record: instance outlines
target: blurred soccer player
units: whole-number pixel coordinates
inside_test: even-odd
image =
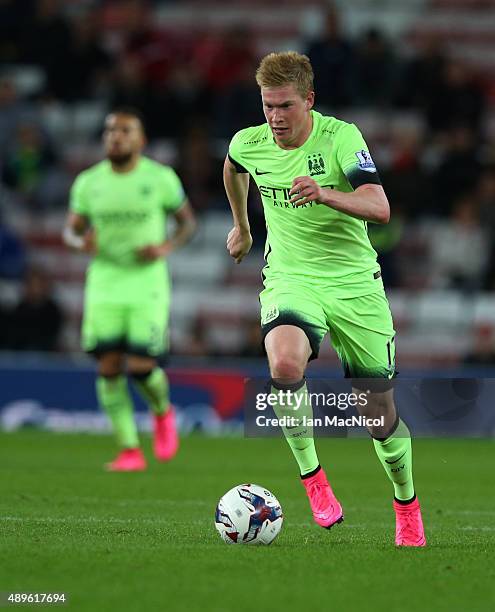
[[[77,177],[72,188],[69,214],[64,234],[65,242],[73,248],[93,255],[86,278],[82,341],[84,350],[95,355],[98,361],[96,389],[99,402],[110,418],[120,447],[119,455],[106,468],[112,471],[135,471],[146,469],[146,461],[140,448],[131,399],[125,374],[129,374],[152,411],[154,420],[154,453],[158,460],[167,461],[175,455],[178,445],[174,411],[170,405],[168,378],[156,361],[165,353],[170,292],[166,261],[166,257],[190,238],[195,228],[194,216],[179,179],[172,168],[160,164],[142,155],[145,139],[143,124],[138,113],[129,108],[111,112],[106,118],[103,138],[106,159],[86,170]],[[168,215],[172,215],[178,223],[174,234],[167,239],[166,222]]]
[[[226,241],[229,253],[239,264],[252,246],[247,209],[249,174],[255,180],[262,198],[267,227],[267,238],[263,271],[264,289],[260,294],[262,330],[270,368],[273,390],[293,391],[302,415],[313,415],[304,375],[308,360],[316,358],[324,335],[330,330],[332,343],[356,390],[369,388],[368,378],[376,379],[367,404],[359,410],[366,417],[384,416],[384,426],[370,428],[376,452],[394,488],[393,506],[396,514],[396,545],[423,546],[425,541],[420,509],[413,486],[411,440],[408,428],[399,418],[394,405],[391,381],[395,373],[395,332],[376,257],[367,235],[367,222],[388,223],[389,204],[367,146],[357,126],[314,111],[313,70],[307,57],[293,52],[271,53],[263,59],[256,73],[267,123],[239,131],[232,139],[224,167],[224,183],[235,221]],[[316,523],[326,528],[343,521],[343,513],[317,457],[312,429],[299,420],[299,426],[283,429],[298,465]],[[274,407],[277,415],[284,416],[290,407],[279,405]]]

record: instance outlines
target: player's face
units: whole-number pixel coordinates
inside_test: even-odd
[[[142,125],[138,118],[131,115],[121,114],[109,114],[106,120],[103,138],[105,150],[108,159],[117,164],[124,164],[140,153],[144,145],[145,140]]]
[[[276,141],[280,146],[287,148],[300,146],[307,138],[312,125],[310,111],[314,103],[314,92],[308,92],[307,97],[302,97],[293,84],[289,84],[279,87],[262,87],[261,91],[264,113]]]

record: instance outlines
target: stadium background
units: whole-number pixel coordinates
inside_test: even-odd
[[[251,254],[240,266],[234,266],[224,246],[231,219],[221,180],[221,168],[230,137],[238,129],[264,120],[253,74],[260,56],[271,50],[293,49],[310,54],[316,73],[317,109],[357,123],[371,148],[392,206],[390,225],[370,227],[372,240],[378,250],[397,330],[398,365],[402,374],[420,376],[493,376],[495,369],[495,8],[490,0],[408,0],[357,0],[331,3],[315,0],[200,2],[4,0],[0,7],[0,424],[9,431],[26,424],[61,430],[104,428],[104,418],[96,410],[92,376],[95,365],[78,350],[86,257],[69,252],[60,241],[70,186],[75,174],[101,158],[100,131],[105,113],[115,105],[132,105],[144,112],[149,140],[147,154],[177,168],[201,223],[193,243],[169,257],[173,283],[170,374],[173,400],[181,408],[182,430],[202,429],[214,432],[235,428],[241,405],[243,378],[267,372],[259,346],[258,301],[264,232],[259,197],[251,192],[250,211],[255,242]],[[317,363],[312,366],[313,375],[340,376],[340,366],[327,340]]]
[[[495,278],[495,8],[493,0],[338,0],[333,8],[319,0],[138,1],[0,0],[0,530],[1,536],[0,607],[10,591],[67,592],[70,609],[81,611],[201,610],[228,611],[326,609],[343,610],[486,611],[495,609],[492,381],[485,381],[484,420],[478,418],[472,377],[495,376]],[[395,549],[391,490],[368,439],[319,439],[318,454],[345,509],[346,521],[330,534],[314,524],[292,460],[283,439],[242,439],[240,415],[245,377],[267,372],[259,350],[258,300],[264,228],[257,194],[251,194],[250,211],[255,237],[253,253],[238,267],[228,257],[224,241],[232,223],[221,183],[221,166],[233,131],[263,119],[253,73],[260,55],[279,48],[309,52],[316,70],[317,108],[358,123],[371,147],[392,205],[392,223],[373,230],[395,319],[400,376],[460,376],[445,407],[438,404],[424,379],[422,409],[430,410],[428,424],[464,425],[459,413],[471,416],[469,435],[490,435],[491,439],[414,438],[415,477],[429,543],[425,550]],[[115,450],[112,436],[72,433],[105,429],[105,418],[95,407],[94,364],[79,351],[79,334],[86,258],[69,252],[60,242],[69,188],[75,174],[101,157],[100,135],[103,116],[116,103],[140,107],[147,118],[150,155],[173,165],[182,177],[201,224],[194,242],[170,258],[174,289],[172,305],[170,379],[183,433],[200,429],[220,436],[183,435],[180,454],[168,465],[153,461],[149,435],[141,435],[149,469],[141,474],[108,474],[101,468]],[[284,528],[271,547],[229,547],[222,543],[213,525],[214,508],[223,492],[245,481],[261,483],[275,493],[284,510]],[[339,364],[327,344],[310,375],[342,377]],[[142,404],[138,416],[143,428],[150,427]]]

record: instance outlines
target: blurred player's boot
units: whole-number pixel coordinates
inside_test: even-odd
[[[344,520],[342,508],[335,496],[328,481],[324,470],[320,467],[314,475],[302,479],[302,483],[306,490],[315,521],[318,525],[328,529],[337,523],[341,523]]]
[[[107,471],[120,472],[142,471],[146,469],[147,466],[145,458],[140,448],[133,448],[131,449],[125,449],[121,451],[114,461],[106,464],[105,467]]]
[[[154,453],[157,459],[161,461],[167,461],[173,458],[177,452],[179,447],[179,439],[176,424],[176,417],[174,408],[170,406],[167,412],[161,415],[153,414],[154,432]]]
[[[405,546],[422,547],[426,545],[426,541],[419,502],[416,496],[413,501],[407,504],[400,503],[394,500],[393,505],[396,515],[396,533],[395,544],[398,546]]]

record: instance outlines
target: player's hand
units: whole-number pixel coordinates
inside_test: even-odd
[[[310,201],[319,202],[323,199],[323,189],[311,178],[307,176],[300,177],[297,177],[293,180],[291,188],[289,192],[290,198],[290,202],[294,203],[298,206],[312,202]]]
[[[96,237],[95,233],[93,229],[88,229],[82,238],[83,239],[83,243],[80,250],[84,253],[91,255],[95,255],[97,252]]]
[[[242,260],[249,252],[251,248],[253,240],[249,230],[243,230],[236,226],[229,232],[226,245],[230,255],[235,259],[235,263],[239,264]]]
[[[138,249],[136,253],[138,258],[142,261],[147,262],[154,261],[167,256],[171,250],[167,243],[156,245],[147,245]]]

